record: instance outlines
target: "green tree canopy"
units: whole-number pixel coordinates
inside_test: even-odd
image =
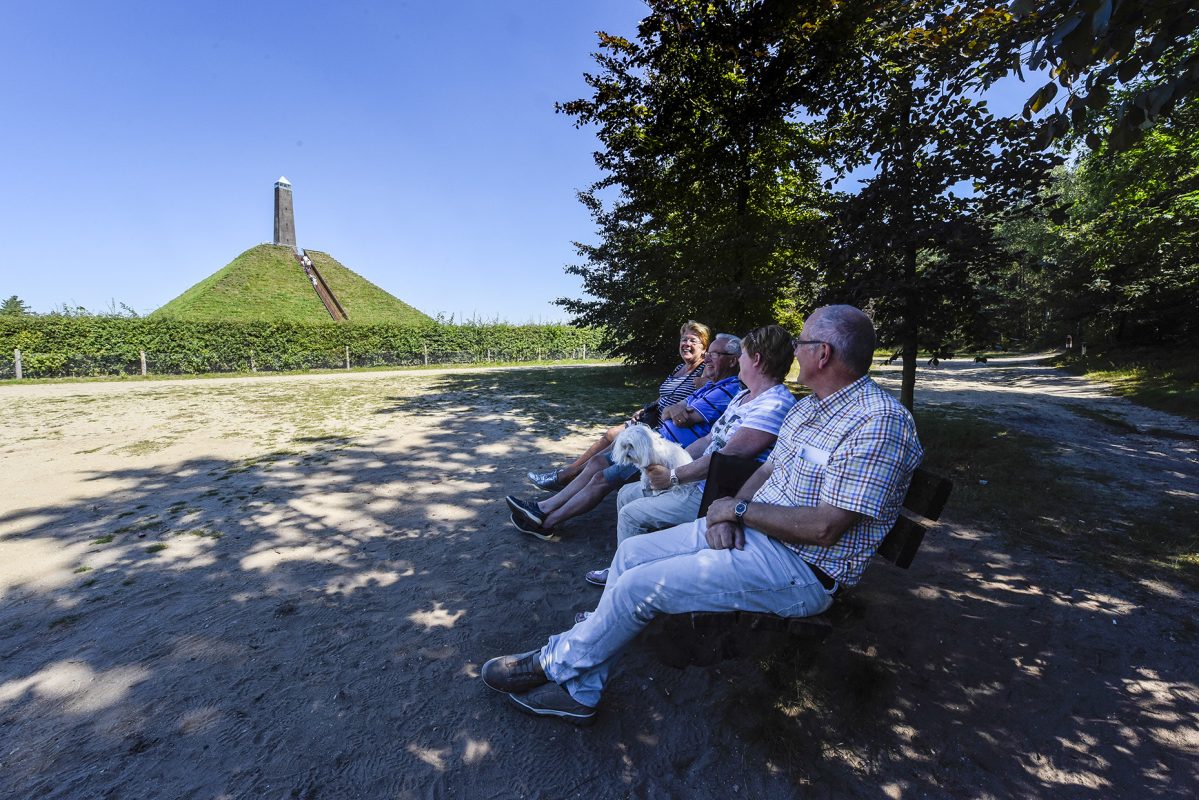
[[[1076,166],[1057,175],[1051,195],[1039,215],[1003,230],[1024,267],[1031,266],[1034,279],[1027,294],[1041,299],[1044,323],[1058,329],[1045,334],[1070,333],[1080,339],[1125,343],[1193,342],[1199,334],[1194,310],[1199,302],[1199,103],[1188,101],[1168,120],[1146,133],[1137,143],[1121,151],[1106,145],[1080,159]]]
[[[822,199],[808,126],[782,113],[770,99],[780,86],[768,54],[773,33],[757,15],[763,3],[740,0],[709,2],[650,0],[651,13],[641,22],[636,41],[600,33],[599,72],[585,76],[593,95],[559,105],[579,126],[595,124],[603,149],[594,155],[605,176],[579,195],[598,226],[597,243],[575,243],[585,263],[567,268],[581,277],[589,298],[558,300],[581,323],[605,326],[612,349],[635,362],[652,363],[673,355],[664,345],[687,318],[698,318],[717,329],[740,333],[787,316],[797,298],[814,297]]]
[[[871,168],[857,190],[838,194],[825,299],[849,301],[872,311],[883,340],[897,343],[903,352],[902,402],[912,406],[918,348],[940,351],[983,330],[977,291],[1004,262],[991,237],[989,217],[1034,192],[1057,157],[1034,153],[1025,121],[993,115],[980,95],[1001,71],[979,66],[1008,58],[1021,22],[991,3],[932,0],[869,0],[847,5],[829,0],[819,19],[812,19],[815,4],[807,3],[797,13],[808,22],[790,27],[784,48],[791,59],[797,101],[819,120],[836,180],[863,166]]]
[[[1121,150],[1136,141],[1143,131],[1199,90],[1199,6],[1190,0],[1014,0],[1012,8],[1026,23],[1020,30],[1021,41],[1028,44],[1026,55],[1017,54],[1012,66],[1018,73],[1023,59],[1032,70],[1050,70],[1052,78],[1029,99],[1025,112],[1028,117],[1053,103],[1062,88],[1068,96],[1045,119],[1038,138],[1043,147],[1071,132],[1087,136],[1090,148],[1099,149],[1102,132],[1108,131],[1107,148]]]
[[[12,295],[0,304],[0,314],[20,316],[29,314],[29,308],[18,296]]]

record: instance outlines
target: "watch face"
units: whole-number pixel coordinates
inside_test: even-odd
[[[744,501],[739,501],[735,507],[735,515],[739,521],[747,510],[747,503]]]

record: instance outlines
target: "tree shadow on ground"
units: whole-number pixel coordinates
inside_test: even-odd
[[[827,796],[1052,796],[1057,797],[1192,796],[1199,785],[1195,767],[1199,697],[1187,652],[1194,649],[1193,608],[1172,608],[1169,587],[1142,587],[1064,560],[1046,569],[1041,555],[1024,548],[996,549],[994,536],[946,531],[924,547],[911,575],[877,565],[850,600],[852,620],[825,644],[800,659],[776,658],[767,665],[767,681],[730,708],[741,709],[777,700],[765,722],[757,720],[751,728],[778,762]]]
[[[0,518],[0,547],[28,558],[63,558],[88,570],[18,578],[8,586],[0,620],[0,795],[18,797],[438,797],[465,796],[709,797],[1043,795],[1187,794],[1194,790],[1194,740],[1175,732],[1194,728],[1196,704],[1189,663],[1170,648],[1193,648],[1194,628],[1150,609],[1162,598],[1134,596],[1138,587],[1064,563],[1047,577],[1031,555],[1000,552],[986,536],[959,533],[930,541],[910,575],[874,568],[854,601],[859,618],[807,659],[778,658],[764,671],[750,661],[679,671],[658,665],[637,645],[617,669],[595,728],[583,730],[520,716],[476,678],[485,658],[536,647],[599,597],[580,575],[606,562],[613,548],[611,503],[580,519],[559,541],[537,542],[510,529],[501,496],[526,490],[523,474],[565,429],[587,430],[586,392],[565,401],[561,385],[537,390],[537,379],[439,375],[421,398],[391,397],[379,411],[396,419],[384,433],[338,439],[314,437],[305,452],[247,460],[195,459],[166,468],[129,468],[102,476],[126,487],[100,501],[29,509]],[[1140,651],[1109,632],[1126,624],[1145,631]]]

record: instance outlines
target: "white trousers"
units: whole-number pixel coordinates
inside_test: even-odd
[[[698,513],[702,498],[701,483],[688,483],[659,494],[654,494],[643,491],[641,484],[637,482],[623,486],[618,493],[617,545],[631,537],[693,521]]]
[[[597,706],[611,666],[625,647],[657,614],[737,610],[801,617],[822,613],[833,600],[798,554],[755,529],[746,529],[744,550],[712,550],[706,545],[706,520],[697,520],[648,536],[635,536],[621,543],[611,564],[608,580],[594,614],[566,632],[552,636],[540,652],[540,662],[548,677],[563,686],[578,702],[591,707]]]

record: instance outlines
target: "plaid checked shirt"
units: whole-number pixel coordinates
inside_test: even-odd
[[[815,507],[820,501],[863,515],[832,547],[786,544],[808,562],[846,586],[857,584],[868,562],[896,520],[913,473],[923,456],[910,413],[866,376],[852,384],[820,401],[814,394],[801,399],[785,418],[771,460],[775,469],[752,499],[757,502],[794,507]]]

